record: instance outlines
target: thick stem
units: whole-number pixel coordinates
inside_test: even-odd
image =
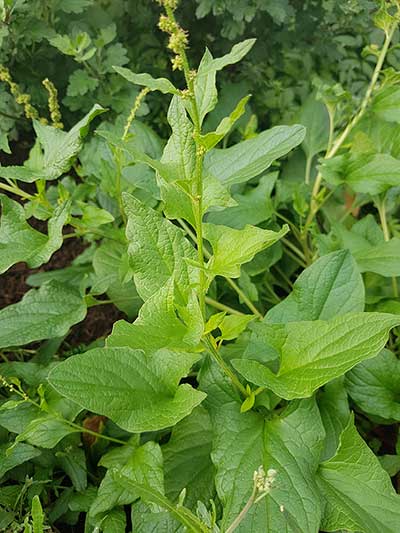
[[[385,60],[391,42],[398,23],[394,22],[386,35],[384,43],[379,55],[375,68],[365,95],[357,112],[334,142],[333,142],[324,159],[329,159],[335,156],[351,132],[364,115],[370,102],[373,92],[375,88]],[[322,180],[322,175],[319,171],[314,183],[309,213],[304,227],[303,236],[307,234],[307,231],[320,207],[318,204],[318,195],[320,191]]]

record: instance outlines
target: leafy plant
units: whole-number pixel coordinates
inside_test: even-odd
[[[218,111],[217,73],[242,60],[255,44],[252,38],[234,45],[228,54],[215,58],[207,48],[196,71],[188,59],[189,36],[176,19],[178,0],[163,0],[159,28],[167,34],[174,79],[135,72],[117,60],[112,72],[134,85],[130,112],[115,119],[97,104],[68,132],[54,118],[56,94],[52,91],[52,126],[32,116],[36,140],[24,165],[1,166],[0,268],[3,274],[20,261],[35,269],[47,263],[66,241],[82,240],[87,247],[65,268],[34,271],[27,280],[31,288],[20,301],[0,310],[1,385],[0,424],[0,528],[38,533],[66,524],[89,531],[115,532],[164,530],[205,532],[262,531],[397,531],[400,514],[400,499],[390,479],[400,471],[397,442],[382,450],[372,436],[377,428],[398,422],[398,327],[400,323],[397,282],[399,272],[396,200],[398,193],[398,72],[385,66],[400,20],[399,2],[383,2],[373,19],[384,38],[382,46],[367,49],[377,60],[360,106],[351,110],[349,94],[336,85],[319,83],[299,112],[299,123],[258,132],[255,123],[239,128],[250,96],[243,94],[224,117]],[[112,332],[71,352],[66,341],[70,328],[84,320],[88,310],[112,303],[126,316],[114,323]],[[169,101],[167,119],[171,132],[165,143],[150,126],[136,119],[147,97],[156,91]],[[53,38],[53,45],[83,65],[96,56],[98,46],[82,34]],[[88,141],[89,127],[98,116],[106,117]]]

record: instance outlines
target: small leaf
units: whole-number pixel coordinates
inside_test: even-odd
[[[165,94],[169,93],[172,94],[179,94],[179,92],[169,80],[165,78],[154,78],[150,75],[145,73],[139,74],[133,72],[128,68],[117,66],[113,66],[114,70],[123,77],[130,82],[135,84],[147,87],[152,91],[159,91]]]
[[[221,332],[220,339],[225,340],[232,340],[240,336],[242,332],[246,329],[249,323],[254,320],[255,316],[253,315],[226,315],[218,326]]]
[[[239,230],[220,225],[204,224],[204,237],[211,243],[213,250],[213,255],[208,264],[207,267],[213,275],[218,275],[236,278],[240,276],[240,266],[252,260],[257,253],[271,246],[286,234],[289,230],[288,226],[285,226],[278,232],[271,231],[248,225],[244,228]]]
[[[39,496],[35,495],[32,500],[31,512],[33,525],[33,533],[43,533],[44,515]]]
[[[190,413],[205,397],[204,393],[195,390],[188,384],[179,385],[180,379],[188,373],[198,356],[172,353],[167,350],[161,350],[151,355],[147,355],[142,351],[129,348],[108,347],[101,349],[96,349],[71,357],[58,365],[49,375],[49,381],[58,392],[85,408],[108,417],[121,427],[131,432],[153,431],[172,426]]]
[[[26,221],[23,207],[17,202],[4,195],[0,195],[2,209],[2,213],[0,223],[0,273],[3,273],[16,263],[24,261],[32,268],[36,268],[49,260],[53,253],[61,247],[63,243],[63,237],[62,230],[68,219],[70,210],[70,202],[66,202],[56,208],[53,215],[48,222],[48,236],[41,233],[31,227]]]
[[[236,107],[229,116],[224,118],[219,124],[215,131],[208,133],[204,135],[200,136],[200,141],[203,146],[208,150],[209,150],[218,144],[229,132],[238,119],[243,115],[245,111],[245,107],[251,95],[245,97],[240,100]]]

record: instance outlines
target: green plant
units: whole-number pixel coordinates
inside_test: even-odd
[[[243,59],[255,43],[252,38],[235,45],[228,54],[215,59],[207,48],[196,71],[191,68],[187,53],[189,36],[176,19],[177,0],[159,0],[164,9],[158,25],[167,35],[173,68],[184,80],[184,86],[115,64],[115,73],[141,88],[126,114],[100,123],[95,136],[85,143],[91,122],[107,110],[97,105],[68,132],[33,119],[37,139],[24,166],[0,166],[2,210],[0,232],[0,272],[23,260],[31,269],[45,264],[65,240],[82,238],[88,247],[66,268],[33,273],[28,280],[33,287],[21,301],[0,310],[1,386],[0,439],[0,528],[40,532],[59,523],[77,525],[80,513],[85,513],[85,531],[126,532],[128,509],[133,532],[162,530],[206,532],[261,531],[397,531],[400,503],[389,476],[400,471],[397,442],[377,459],[371,434],[375,428],[399,421],[398,336],[400,321],[397,282],[400,270],[396,198],[400,184],[398,147],[398,73],[392,68],[383,69],[399,24],[399,2],[383,3],[374,20],[384,35],[383,47],[369,47],[377,62],[359,109],[349,110],[349,95],[338,86],[320,83],[298,113],[301,125],[279,126],[257,133],[254,121],[238,127],[250,96],[238,100],[229,116],[215,118],[218,97],[216,74]],[[88,309],[113,302],[129,319],[116,321],[111,334],[68,354],[63,343],[70,328],[84,319]],[[151,128],[136,118],[147,96],[156,91],[170,98],[168,116],[171,134],[165,144]],[[47,233],[36,230],[26,221],[31,217],[47,222]],[[61,122],[51,88],[53,123]],[[84,47],[78,54],[81,63],[89,51]]]

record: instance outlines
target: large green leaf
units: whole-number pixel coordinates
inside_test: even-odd
[[[49,373],[49,381],[59,393],[87,409],[108,417],[122,428],[132,432],[152,431],[165,428],[173,425],[186,416],[204,399],[205,394],[195,390],[188,384],[179,385],[180,379],[187,375],[198,356],[182,353],[178,355],[167,350],[161,350],[151,355],[126,347],[109,347],[94,350],[68,358]]]
[[[45,125],[38,121],[34,121],[34,128],[38,139],[43,150],[40,165],[34,168],[26,166],[22,167],[0,167],[0,177],[15,179],[27,182],[32,182],[38,179],[54,180],[69,170],[83,145],[83,140],[88,133],[90,122],[98,115],[107,111],[96,103],[93,107],[82,120],[77,123],[69,132],[65,132],[52,126]]]
[[[400,324],[400,316],[382,313],[349,313],[327,321],[292,322],[285,324],[257,324],[260,342],[264,341],[266,350],[272,347],[280,354],[280,370],[276,375],[264,364],[258,361],[245,359],[235,359],[231,363],[246,379],[260,386],[271,388],[278,395],[286,399],[309,397],[318,388],[333,379],[340,376],[362,361],[376,356],[385,345],[391,328]]]
[[[388,474],[384,471],[376,457],[359,435],[351,419],[342,435],[339,448],[335,456],[320,466],[318,476],[320,488],[325,497],[324,514],[321,529],[328,532],[334,532],[341,530],[374,533],[393,533],[397,531],[400,520],[400,496],[396,494]]]
[[[128,252],[136,286],[139,294],[145,300],[152,296],[171,279],[175,281],[177,287],[182,296],[186,296],[191,287],[196,281],[195,269],[187,264],[186,259],[193,259],[197,257],[195,250],[185,238],[183,231],[152,209],[147,207],[133,196],[124,194],[124,207],[128,220],[126,232],[129,244]]]
[[[362,362],[346,375],[345,385],[349,394],[358,407],[362,409],[365,413],[382,418],[382,419],[400,421],[400,362],[394,354],[388,350],[384,350],[375,358]]]
[[[207,265],[207,267],[213,275],[218,275],[235,278],[240,276],[240,266],[252,260],[257,253],[271,246],[286,234],[289,230],[288,226],[285,226],[278,232],[262,229],[255,226],[246,225],[243,229],[239,230],[225,226],[210,224],[204,224],[204,237],[211,243],[213,251],[213,255]]]
[[[63,240],[62,229],[68,218],[70,209],[70,202],[66,202],[58,206],[55,210],[53,215],[48,222],[48,235],[45,235],[34,229],[27,223],[23,207],[17,202],[4,195],[0,195],[2,209],[2,213],[0,223],[0,273],[3,273],[15,263],[24,261],[32,268],[36,268],[49,260],[52,254],[62,246]]]
[[[44,283],[38,290],[31,290],[27,292],[21,301],[7,307],[0,311],[0,348],[20,345],[39,340],[60,337],[66,334],[71,326],[83,320],[86,314],[86,303],[80,293],[70,286],[53,281]]]
[[[271,468],[277,470],[276,483],[267,497],[251,507],[245,518],[236,531],[240,532],[259,531],[274,533],[279,531],[296,532],[317,532],[322,514],[315,478],[324,437],[324,432],[317,408],[314,400],[307,400],[292,405],[280,415],[268,420],[255,413],[240,414],[238,403],[230,403],[218,408],[215,412],[214,426],[215,440],[212,458],[217,470],[216,479],[217,492],[223,505],[222,529],[226,530],[247,503],[253,489],[253,473],[262,465],[266,471]],[[283,505],[284,513],[280,510]]]
[[[166,494],[172,501],[176,501],[182,490],[186,489],[185,505],[193,509],[199,500],[206,503],[213,497],[214,489],[214,468],[210,457],[212,442],[212,428],[209,414],[203,407],[199,406],[187,417],[178,423],[173,429],[170,439],[166,445],[162,447],[164,459],[165,484]]]
[[[205,171],[218,178],[221,182],[227,186],[247,181],[264,171],[276,160],[285,155],[302,142],[305,135],[305,127],[298,125],[292,126],[278,126],[263,132],[251,139],[246,140],[226,149],[214,149],[207,153],[204,161]]]
[[[336,316],[352,312],[364,311],[365,292],[362,277],[353,258],[348,250],[341,250],[322,257],[301,273],[294,284],[292,293],[284,300],[269,311],[266,316],[266,322],[293,322],[307,320],[328,320]]]

